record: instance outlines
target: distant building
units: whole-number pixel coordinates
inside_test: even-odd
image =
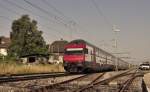
[[[49,60],[50,63],[63,63],[63,57],[64,51],[64,47],[68,42],[68,41],[61,39],[62,40],[55,41],[50,45],[49,46],[50,57]]]
[[[27,63],[30,64],[47,64],[48,62],[49,55],[48,57],[48,55],[40,54],[32,54],[28,55],[22,56],[20,58],[22,61],[22,63],[27,64]]]
[[[9,46],[11,41],[10,42],[10,38],[2,36],[0,38],[0,54],[6,56],[7,56],[8,53],[7,52]]]

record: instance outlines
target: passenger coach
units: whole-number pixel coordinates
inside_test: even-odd
[[[96,71],[94,72],[100,71],[115,70],[116,66],[117,66],[118,69],[127,69],[128,67],[128,63],[120,59],[117,59],[117,62],[114,61],[116,61],[116,57],[109,53],[89,43],[83,40],[74,40],[72,41],[65,46],[65,52],[63,58],[64,65],[64,69],[68,72],[83,72]]]

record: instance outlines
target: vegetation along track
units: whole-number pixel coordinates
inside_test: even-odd
[[[28,75],[24,74],[26,75],[20,74],[22,75],[16,75],[10,76],[0,77],[0,83],[11,82],[23,81],[27,80],[40,79],[49,78],[60,77],[74,75],[72,74],[71,74],[63,72],[59,72],[57,73],[47,73],[41,74],[43,73],[39,74],[41,73],[35,74],[26,74]]]

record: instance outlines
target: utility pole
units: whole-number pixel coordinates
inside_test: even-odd
[[[115,40],[114,38],[115,42],[115,47],[114,45],[115,49],[116,54],[117,52],[118,47],[118,43],[117,40],[118,42],[117,37],[117,33],[120,32],[120,29],[117,28],[116,25],[113,25],[113,30],[115,34]],[[116,67],[116,71],[118,71],[118,56],[116,56],[115,63]]]

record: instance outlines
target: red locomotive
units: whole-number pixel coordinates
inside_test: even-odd
[[[115,70],[116,68],[116,66],[119,70],[122,69],[128,69],[129,65],[127,62],[125,62],[122,60],[118,58],[117,58],[111,54],[93,45],[83,40],[74,40],[72,41],[65,46],[65,52],[63,57],[64,65],[64,69],[68,72],[85,72],[96,71],[94,72],[102,71]]]

